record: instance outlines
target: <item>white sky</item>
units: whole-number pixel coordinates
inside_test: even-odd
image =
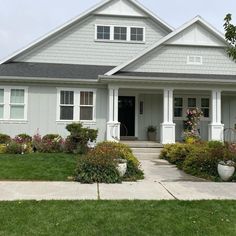
[[[0,59],[5,57],[17,50],[25,46],[34,40],[40,37],[74,17],[78,15],[100,1],[101,0],[0,0]],[[178,27],[180,26],[197,15],[200,15],[211,24],[223,32],[223,19],[227,13],[232,13],[234,20],[233,22],[236,23],[236,0],[138,0],[144,5],[173,27]]]

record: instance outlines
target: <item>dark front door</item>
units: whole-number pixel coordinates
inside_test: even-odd
[[[135,136],[135,97],[127,96],[120,96],[119,99],[119,107],[118,114],[119,122],[121,123],[120,134],[122,136]]]

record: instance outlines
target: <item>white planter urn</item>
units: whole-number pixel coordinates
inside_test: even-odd
[[[122,159],[118,160],[118,162],[117,169],[121,177],[123,177],[125,174],[127,170],[127,161]]]
[[[229,181],[234,174],[235,173],[235,169],[234,162],[230,161],[225,163],[224,162],[220,162],[218,165],[218,169],[217,167],[218,173],[220,177],[223,181]]]

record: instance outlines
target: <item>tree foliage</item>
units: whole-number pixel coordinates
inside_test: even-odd
[[[232,15],[231,14],[227,14],[224,20],[225,21],[224,25],[225,33],[225,38],[229,45],[227,49],[227,52],[230,58],[231,57],[235,62],[236,60],[236,27],[235,25],[231,23],[232,19]]]

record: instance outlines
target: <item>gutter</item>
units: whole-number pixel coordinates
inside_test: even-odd
[[[179,83],[179,82],[183,83],[187,83],[191,84],[196,83],[208,84],[212,84],[216,85],[217,84],[221,85],[230,84],[235,84],[236,86],[236,80],[230,79],[220,79],[214,79],[190,78],[175,78],[165,77],[167,78],[161,77],[154,77],[126,76],[99,76],[99,81],[104,82],[111,82],[109,83],[116,82],[135,82],[156,83],[160,82],[175,83]]]

